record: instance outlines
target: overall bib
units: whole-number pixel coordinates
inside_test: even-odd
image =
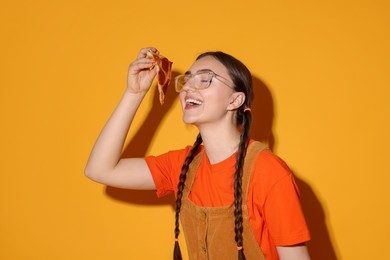
[[[235,241],[234,222],[234,205],[217,207],[203,207],[195,205],[189,198],[191,188],[204,151],[201,151],[193,160],[189,167],[183,191],[182,204],[180,215],[180,219],[183,229],[187,245],[189,260],[236,260],[238,255],[237,248]],[[243,249],[247,260],[265,260],[265,258],[251,228],[247,206],[247,201],[249,182],[255,160],[260,151],[266,148],[262,143],[255,141],[249,145],[244,165],[242,183],[242,204],[243,226]]]

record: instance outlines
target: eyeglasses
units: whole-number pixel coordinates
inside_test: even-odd
[[[211,83],[213,78],[215,78],[221,82],[228,87],[233,89],[234,88],[230,85],[229,80],[217,74],[210,70],[204,70],[200,71],[196,72],[198,73],[192,74],[188,73],[175,77],[175,88],[177,92],[181,92],[182,91],[184,86],[191,81],[192,84],[191,87],[197,90],[205,89],[209,87]]]

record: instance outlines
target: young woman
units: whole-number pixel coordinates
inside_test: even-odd
[[[119,104],[103,129],[92,151],[84,173],[93,180],[111,186],[132,189],[156,189],[158,197],[174,191],[176,195],[175,259],[182,259],[177,240],[181,227],[184,231],[190,259],[254,259],[310,259],[305,244],[310,237],[299,202],[299,193],[292,174],[285,163],[261,143],[250,139],[249,134],[251,122],[252,80],[250,72],[242,63],[233,57],[222,52],[208,52],[200,55],[186,73],[175,78],[175,89],[179,92],[183,113],[183,121],[187,124],[194,124],[199,130],[199,134],[194,144],[181,150],[171,151],[159,156],[119,159],[131,123],[142,100],[149,89],[157,72],[154,61],[147,56],[147,51],[159,53],[156,48],[145,48],[140,51],[136,60],[130,64],[128,75],[128,85]]]

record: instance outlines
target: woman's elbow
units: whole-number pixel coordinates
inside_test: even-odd
[[[98,171],[89,165],[87,164],[84,170],[84,175],[88,178],[94,181],[98,181],[99,177],[98,178],[99,174]]]

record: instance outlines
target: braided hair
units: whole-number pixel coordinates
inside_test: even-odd
[[[238,152],[236,157],[236,161],[234,179],[234,200],[235,232],[235,240],[238,251],[238,260],[245,260],[245,257],[243,249],[243,238],[242,234],[243,230],[242,203],[242,179],[244,162],[249,141],[250,128],[252,119],[250,110],[246,109],[251,107],[253,97],[252,84],[252,77],[250,72],[246,66],[243,63],[232,56],[223,52],[218,51],[216,52],[206,52],[198,56],[196,60],[200,59],[207,56],[211,56],[223,64],[227,69],[230,77],[234,84],[234,90],[237,92],[242,92],[246,95],[245,102],[236,111],[236,120],[237,126],[241,126],[240,142],[238,148]],[[174,260],[181,260],[182,258],[178,241],[178,237],[180,232],[179,227],[179,219],[181,204],[182,194],[189,166],[198,150],[202,142],[202,138],[200,134],[198,134],[197,138],[182,167],[182,170],[179,179],[176,203],[175,226],[175,237]]]

